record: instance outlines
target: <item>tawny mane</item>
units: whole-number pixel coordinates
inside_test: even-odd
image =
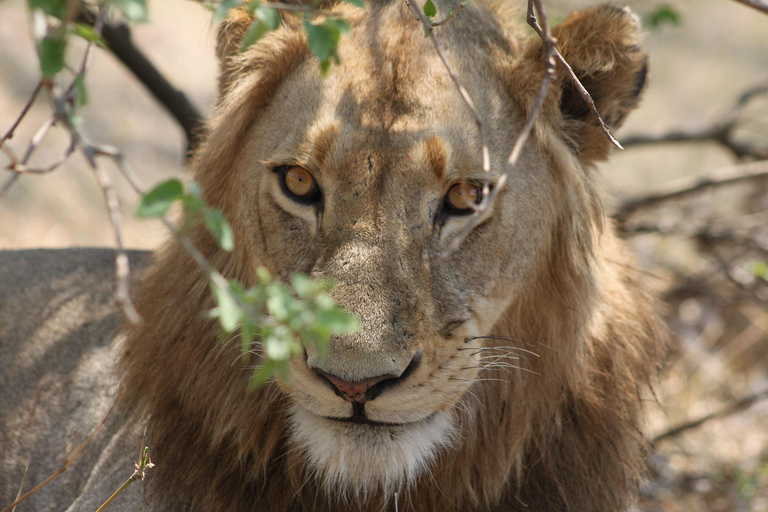
[[[374,468],[378,459],[362,453],[360,461],[314,463],[295,426],[307,411],[290,412],[306,403],[324,411],[343,411],[348,404],[325,389],[303,384],[315,376],[298,360],[295,381],[269,384],[246,394],[248,371],[239,364],[239,344],[219,342],[217,324],[203,314],[213,306],[206,277],[176,241],[160,252],[143,278],[137,304],[144,323],[124,328],[126,340],[119,364],[123,377],[123,406],[146,416],[155,467],[148,493],[168,510],[374,511],[394,509],[393,489],[398,491],[400,511],[608,511],[625,509],[634,493],[640,465],[640,395],[655,373],[665,337],[652,300],[640,284],[640,273],[604,215],[591,164],[607,156],[608,143],[560,71],[519,171],[494,214],[454,257],[420,265],[437,253],[437,231],[460,225],[455,217],[432,222],[446,180],[477,166],[477,130],[403,2],[371,1],[364,12],[345,6],[332,7],[352,23],[352,33],[342,39],[342,64],[322,80],[295,17],[242,54],[236,50],[250,19],[235,13],[219,30],[220,102],[191,168],[209,203],[226,211],[238,244],[231,254],[221,251],[201,226],[190,233],[195,245],[226,275],[252,285],[256,267],[263,264],[283,277],[295,271],[338,278],[340,302],[363,318],[363,332],[352,341],[337,340],[334,355],[351,358],[333,367],[354,376],[369,364],[355,347],[370,346],[370,354],[383,354],[390,339],[423,358],[411,377],[365,406],[385,419],[398,414],[388,400],[403,393],[402,405],[416,418],[421,405],[430,417],[418,420],[421,429],[436,417],[448,425],[431,450],[389,483],[363,473],[353,486],[343,464]],[[440,29],[439,38],[487,120],[493,165],[498,173],[537,90],[542,71],[540,42],[516,42],[496,11],[470,4],[455,20]],[[615,126],[635,107],[645,79],[646,60],[638,48],[636,20],[625,10],[603,5],[573,15],[555,30],[563,54],[594,92],[598,107]],[[300,218],[306,212],[264,185],[275,173],[263,163],[296,139],[295,163],[317,170],[327,188],[327,206],[314,225]],[[323,439],[345,445],[352,429],[330,426]],[[438,191],[434,200],[408,199],[424,182]],[[511,354],[528,356],[511,365],[483,365],[491,353],[496,363]],[[333,195],[331,166],[339,170],[334,186],[356,187]],[[353,263],[341,265],[332,250]],[[411,221],[420,211],[429,222]],[[361,246],[370,250],[355,264]],[[419,179],[402,169],[420,169]],[[354,195],[370,201],[357,207]],[[401,217],[386,213],[397,206]]]

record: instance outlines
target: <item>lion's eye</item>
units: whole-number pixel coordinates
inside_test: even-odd
[[[454,184],[448,191],[445,201],[446,211],[451,214],[468,214],[474,212],[475,207],[481,202],[483,197],[482,192],[482,187],[476,184],[465,181]]]
[[[281,183],[281,187],[286,195],[295,200],[304,203],[314,203],[319,201],[321,196],[319,188],[316,181],[310,172],[303,168],[298,166],[283,166],[276,169]]]

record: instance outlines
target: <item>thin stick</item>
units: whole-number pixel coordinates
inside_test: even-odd
[[[768,13],[768,3],[764,0],[734,0],[737,2],[753,8],[764,13]]]
[[[12,138],[15,131],[22,121],[35,101],[41,90],[43,85],[43,81],[39,81],[34,89],[32,94],[14,123],[13,124],[0,141],[0,147],[8,140]]]
[[[639,209],[645,208],[672,200],[699,193],[708,189],[729,185],[745,181],[760,179],[768,177],[768,161],[760,161],[724,169],[707,176],[681,179],[675,181],[657,193],[627,201],[617,210],[615,217],[621,221],[626,219]]]
[[[753,86],[741,93],[734,103],[730,111],[721,119],[708,126],[693,130],[679,129],[660,134],[640,135],[629,136],[624,138],[624,147],[639,145],[684,142],[716,142],[732,152],[738,158],[751,157],[757,159],[768,159],[768,147],[759,147],[739,141],[734,132],[739,128],[739,119],[740,115],[750,101],[756,96],[768,94],[768,82],[763,82]]]
[[[654,444],[671,437],[674,437],[684,432],[698,427],[714,419],[725,417],[749,408],[759,401],[768,397],[768,388],[758,393],[753,394],[731,403],[716,411],[693,421],[687,422],[672,428],[654,437],[652,443]]]
[[[110,219],[112,223],[116,244],[115,271],[117,286],[115,298],[116,302],[131,322],[137,324],[141,322],[141,317],[132,302],[129,291],[130,265],[124,245],[122,235],[122,216],[120,210],[120,203],[115,192],[108,174],[96,161],[94,148],[81,144],[80,148],[94,173],[101,188],[106,202]]]
[[[15,500],[19,500],[23,493],[23,489],[26,477],[28,470],[28,466],[25,466],[25,469],[23,474],[22,477],[18,492],[16,496]],[[11,511],[11,512],[15,512],[16,511],[16,507],[14,507]]]
[[[447,23],[457,16],[464,8],[469,2],[469,0],[463,0],[460,4],[456,11],[454,11],[448,16],[444,19],[440,21],[430,23],[431,27],[436,27],[441,26]]]
[[[510,174],[515,170],[523,148],[529,137],[555,75],[555,42],[551,35],[546,13],[540,0],[529,0],[527,18],[528,24],[534,28],[542,39],[545,51],[545,73],[538,93],[524,125],[516,140],[512,150],[507,160],[504,172],[499,178],[490,193],[484,193],[482,201],[477,207],[475,212],[465,226],[442,253],[443,258],[455,252],[482,218],[482,214],[486,212],[503,188]],[[541,22],[540,26],[536,16],[537,12]]]
[[[482,155],[482,169],[486,174],[490,172],[490,158],[482,120],[469,94],[461,83],[448,62],[434,33],[433,26],[419,8],[412,4],[410,0],[404,0],[411,11],[423,25],[435,50],[443,64],[462,99],[474,118],[479,133]],[[487,191],[489,188],[487,181],[484,187],[484,195],[488,195]]]
[[[54,114],[39,128],[30,141],[23,157],[22,156],[21,165],[26,165],[42,141],[56,122],[58,118],[57,114]],[[0,191],[0,200],[11,187],[17,180],[21,174],[15,173],[5,183]]]
[[[85,449],[92,440],[100,431],[104,426],[110,417],[117,402],[117,398],[101,422],[88,437],[84,442],[76,446],[71,450],[60,468],[46,479],[9,505],[0,512],[10,512],[18,505],[26,500],[59,476],[84,454]]]

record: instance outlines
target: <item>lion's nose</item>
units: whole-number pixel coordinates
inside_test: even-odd
[[[414,372],[421,362],[421,353],[415,354],[406,368],[400,375],[388,374],[352,382],[316,368],[313,370],[319,375],[332,385],[337,395],[349,402],[365,403],[373,400],[379,396],[384,390],[394,386],[401,382],[412,373]]]
[[[397,376],[390,375],[386,375],[363,380],[356,382],[348,382],[330,374],[325,374],[324,377],[329,380],[336,390],[337,394],[349,402],[354,402],[363,403],[374,399],[377,395],[375,386],[380,383],[387,380],[394,380]],[[371,393],[367,393],[370,389]]]

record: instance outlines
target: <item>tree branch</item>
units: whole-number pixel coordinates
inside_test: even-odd
[[[714,419],[725,417],[749,408],[759,401],[768,397],[768,389],[761,392],[750,395],[727,405],[719,410],[692,421],[681,424],[666,431],[656,436],[652,439],[651,443],[654,444],[666,439],[677,436],[684,432],[698,427]]]
[[[106,22],[101,31],[102,36],[107,43],[110,51],[125,65],[171,115],[183,129],[187,140],[187,150],[188,154],[196,148],[201,139],[203,123],[201,115],[184,93],[177,89],[165,78],[145,55],[132,43],[130,27],[123,23],[114,26]],[[92,13],[85,12],[81,15],[82,21],[93,25],[94,17]]]
[[[755,147],[736,140],[735,132],[738,127],[739,116],[749,101],[757,96],[768,94],[768,81],[754,86],[745,91],[738,97],[730,111],[724,118],[704,128],[691,130],[680,129],[657,135],[636,135],[627,137],[623,141],[624,147],[652,144],[683,142],[716,142],[732,152],[736,158],[742,158],[749,157],[757,159],[768,159],[768,147]]]
[[[768,13],[768,3],[764,0],[734,0],[737,2],[753,8],[765,13]]]
[[[724,169],[709,176],[688,178],[674,181],[657,193],[624,202],[617,210],[614,217],[622,223],[637,210],[657,205],[664,202],[696,194],[708,189],[738,183],[744,181],[760,179],[768,177],[768,159]]]

